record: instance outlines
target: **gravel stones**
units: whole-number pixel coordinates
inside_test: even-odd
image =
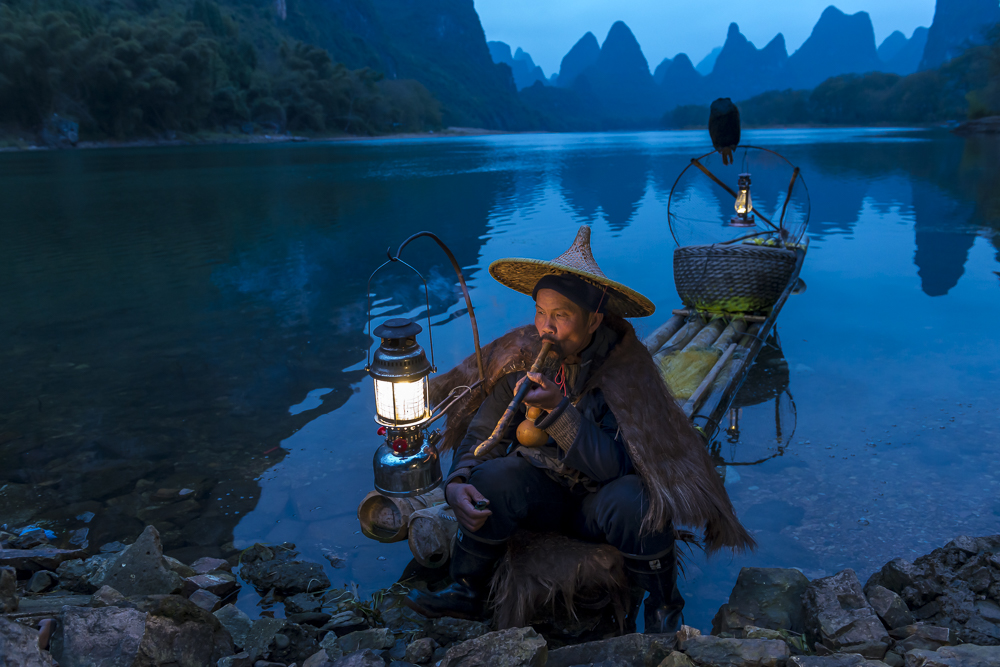
[[[807,588],[803,598],[807,633],[813,642],[820,643],[832,652],[858,653],[867,658],[879,660],[885,655],[891,641],[881,621],[865,597],[855,572],[849,568],[837,574],[813,581]]]
[[[713,633],[729,632],[739,636],[743,627],[752,626],[775,630],[787,630],[797,633],[804,632],[802,597],[810,581],[799,570],[774,568],[753,568],[745,567],[741,571],[727,604],[722,606],[713,621]]]
[[[790,654],[788,646],[782,641],[773,640],[724,638],[713,636],[698,636],[685,641],[681,646],[682,651],[696,663],[703,665],[711,665],[715,667],[783,667]]]
[[[449,648],[441,662],[441,667],[545,667],[547,655],[547,645],[545,639],[537,634],[531,627],[526,628],[513,628],[487,634],[455,645]]]

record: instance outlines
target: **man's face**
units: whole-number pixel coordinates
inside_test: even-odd
[[[556,291],[549,289],[540,289],[536,296],[535,325],[540,337],[555,341],[557,350],[562,357],[575,357],[590,343],[591,336],[603,320],[603,314],[585,312],[580,306]]]

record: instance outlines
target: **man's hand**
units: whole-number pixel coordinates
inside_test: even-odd
[[[489,509],[478,510],[474,507],[477,501],[488,501],[472,484],[453,482],[446,487],[445,494],[447,502],[453,510],[461,526],[472,532],[478,531],[492,513]]]
[[[526,377],[521,379],[515,389],[515,394],[522,382],[529,381],[537,385],[528,391],[524,399],[524,404],[530,407],[537,407],[550,412],[557,407],[564,397],[561,389],[555,382],[542,374],[528,372]]]

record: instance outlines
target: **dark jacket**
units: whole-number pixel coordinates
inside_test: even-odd
[[[474,457],[474,449],[490,435],[513,398],[517,382],[526,375],[524,371],[507,374],[498,382],[479,408],[455,454],[447,482],[459,479],[467,479],[472,468],[483,461],[508,455],[520,455],[538,467],[545,469],[549,476],[576,491],[594,491],[606,483],[633,472],[634,468],[616,419],[599,388],[579,394],[593,370],[601,364],[617,342],[617,335],[603,325],[595,334],[588,348],[582,352],[579,368],[568,367],[567,397],[551,412],[538,418],[534,424],[549,434],[548,442],[540,447],[523,447],[515,439],[516,428],[525,418],[526,408],[522,405],[506,431],[500,444],[481,458]]]

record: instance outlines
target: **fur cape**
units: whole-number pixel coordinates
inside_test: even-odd
[[[727,493],[701,438],[671,395],[650,354],[637,337],[630,323],[615,315],[606,315],[604,322],[618,334],[618,342],[601,365],[592,371],[584,391],[600,388],[621,429],[631,457],[649,495],[649,508],[643,520],[643,530],[660,531],[670,522],[704,529],[704,548],[710,553],[726,547],[743,552],[756,547],[755,542],[737,518]],[[464,437],[473,417],[485,398],[501,378],[510,373],[529,369],[542,345],[533,325],[515,329],[482,348],[485,382],[482,387],[451,407],[441,447],[442,451],[456,448]],[[431,404],[438,404],[454,387],[471,385],[479,379],[475,356],[471,355],[455,368],[430,382]]]

